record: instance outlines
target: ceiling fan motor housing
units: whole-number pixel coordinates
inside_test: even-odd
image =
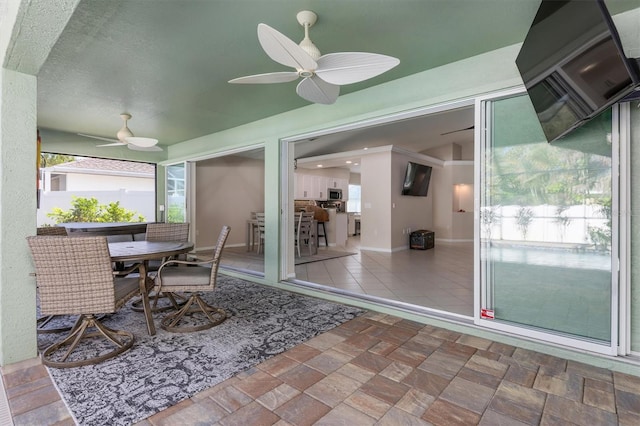
[[[123,126],[116,134],[117,139],[122,142],[124,142],[126,138],[134,136],[132,132],[130,130],[127,125],[128,120],[131,118],[131,114],[123,113],[120,115],[124,122]]]
[[[314,25],[317,20],[317,16],[314,12],[310,11],[302,11],[297,14],[297,20],[300,25],[304,27],[305,33],[304,39],[299,43],[300,47],[315,60],[317,60],[321,57],[321,53],[309,37],[309,28]],[[307,75],[302,77],[308,77]]]

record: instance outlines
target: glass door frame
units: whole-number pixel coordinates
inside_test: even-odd
[[[169,171],[170,167],[178,165],[184,165],[184,220],[190,224],[189,236],[189,240],[196,244],[195,221],[195,169],[191,161],[182,161],[164,165],[165,169],[165,212],[164,222],[168,222],[169,206],[169,187],[168,183],[169,177]]]
[[[474,204],[479,207],[475,211],[474,224],[474,285],[476,297],[474,307],[474,323],[482,327],[560,345],[608,355],[618,355],[620,315],[619,304],[620,299],[619,266],[619,247],[627,243],[619,240],[620,236],[619,218],[621,197],[619,179],[620,151],[619,147],[620,125],[618,105],[613,105],[613,110],[611,134],[612,152],[612,242],[611,259],[612,263],[611,278],[611,339],[608,346],[565,334],[548,332],[533,327],[521,326],[514,323],[499,322],[481,315],[482,307],[489,306],[492,299],[491,290],[483,278],[487,274],[482,270],[481,255],[481,223],[480,219],[481,203],[481,195],[485,181],[483,177],[483,168],[485,151],[484,147],[489,142],[491,117],[490,108],[491,103],[499,100],[527,94],[523,86],[495,93],[476,98],[475,149],[475,177]]]

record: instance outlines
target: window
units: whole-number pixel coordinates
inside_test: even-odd
[[[361,185],[353,185],[349,184],[348,187],[348,191],[347,212],[360,213],[361,211]]]
[[[62,222],[139,222],[155,221],[156,178],[156,168],[154,164],[138,162],[88,157],[71,156],[53,153],[41,153],[40,162],[39,197],[39,207],[37,213],[37,226],[52,226]]]
[[[185,173],[184,164],[179,165],[173,166],[167,168],[167,192],[169,196],[185,197]]]
[[[172,223],[185,222],[187,217],[186,204],[187,197],[186,190],[186,162],[173,165],[167,166],[166,170],[167,184],[167,221]]]

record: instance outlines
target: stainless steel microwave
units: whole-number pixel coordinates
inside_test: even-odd
[[[342,198],[342,189],[330,188],[328,188],[327,193],[327,199],[330,200],[341,200]]]

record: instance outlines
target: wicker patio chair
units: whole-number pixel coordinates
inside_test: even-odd
[[[149,223],[147,226],[145,240],[155,242],[164,242],[169,241],[184,242],[188,241],[189,233],[189,223]],[[154,291],[150,296],[152,312],[157,312],[181,306],[187,300],[179,296],[168,293],[161,293]],[[148,261],[147,272],[154,272],[158,270],[161,265],[170,258],[164,258],[161,260],[152,260]],[[132,304],[132,309],[138,312],[143,311],[141,300],[135,300]],[[164,299],[163,304],[158,303]]]
[[[53,226],[42,226],[44,227],[39,227],[38,226],[36,235],[65,236],[67,236],[67,232],[65,227]]]
[[[175,241],[184,242],[188,241],[189,231],[189,223],[148,223],[146,230],[146,241]]]
[[[168,241],[183,242],[187,242],[189,237],[189,223],[150,223],[147,225],[146,238],[145,236],[146,241],[163,242]],[[147,270],[150,271],[157,271],[160,265],[169,259],[166,258],[161,261],[150,261]]]
[[[42,315],[37,320],[37,333],[57,333],[67,331],[71,329],[71,327],[66,325],[59,326],[51,325],[56,323],[56,319],[60,316],[52,315]],[[55,226],[43,226],[37,228],[36,235],[65,236],[67,236],[66,228]]]
[[[78,319],[68,334],[45,349],[42,353],[42,360],[44,365],[60,368],[74,367],[98,363],[128,350],[133,345],[134,337],[130,332],[111,329],[102,324],[96,315],[116,312],[120,308],[132,297],[140,294],[139,277],[116,277],[113,272],[107,240],[105,236],[80,238],[68,237],[36,236],[27,238],[35,265],[37,286],[39,290],[41,313],[45,315],[79,315]],[[137,271],[139,265],[135,265],[124,273]]]
[[[176,332],[189,332],[207,329],[222,323],[226,318],[226,312],[222,309],[208,305],[200,296],[199,292],[209,292],[215,289],[219,264],[223,249],[230,231],[230,227],[223,226],[218,238],[212,260],[202,261],[192,261],[170,260],[161,265],[155,280],[160,292],[186,292],[191,293],[185,304],[178,310],[167,314],[161,321],[161,327],[167,331]],[[175,264],[190,266],[192,267],[170,267]]]

